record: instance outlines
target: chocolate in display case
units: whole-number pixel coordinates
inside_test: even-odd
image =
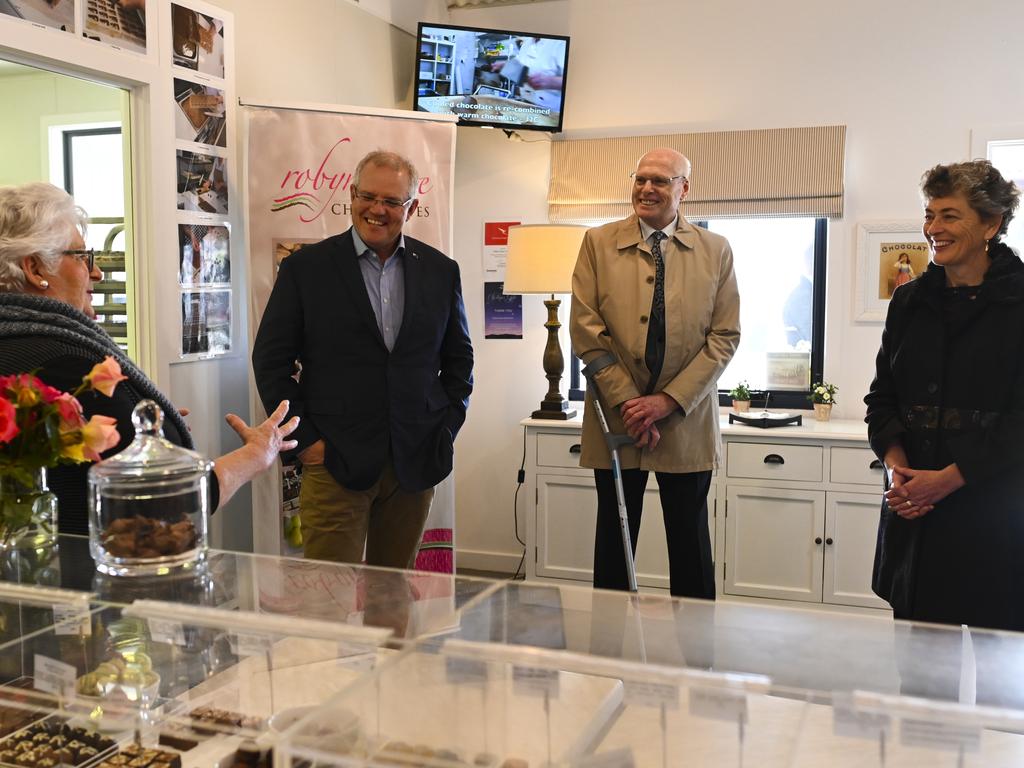
[[[144,399],[135,408],[131,417],[137,433],[133,442],[121,452],[92,466],[89,471],[90,536],[92,553],[99,571],[116,575],[152,574],[204,559],[206,555],[210,503],[209,474],[214,464],[197,453],[176,446],[164,437],[162,432],[163,414],[157,403]]]

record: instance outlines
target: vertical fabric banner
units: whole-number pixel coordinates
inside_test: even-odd
[[[281,261],[302,246],[341,233],[351,226],[350,188],[357,162],[367,153],[380,148],[398,152],[409,158],[419,173],[417,210],[403,231],[451,256],[455,136],[455,122],[415,119],[417,113],[373,115],[341,111],[316,111],[299,109],[248,108],[247,172],[250,297],[250,342],[255,336]],[[418,569],[454,573],[454,476],[450,476],[437,487],[416,565]],[[282,531],[280,478],[266,472],[258,486],[254,483],[254,526],[258,528],[272,521],[277,534],[270,542],[257,540],[257,550],[280,552]]]

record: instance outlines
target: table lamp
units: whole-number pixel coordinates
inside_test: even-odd
[[[538,410],[533,412],[532,418],[566,420],[576,415],[561,394],[560,383],[564,369],[564,359],[557,334],[561,326],[557,316],[560,302],[554,295],[571,293],[572,274],[584,234],[588,228],[584,226],[553,224],[549,225],[517,225],[509,228],[504,293],[509,294],[547,294],[551,297],[543,301],[548,311],[547,323],[548,335],[543,358],[543,365],[549,388]]]

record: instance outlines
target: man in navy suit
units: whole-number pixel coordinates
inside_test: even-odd
[[[300,502],[305,557],[359,563],[365,550],[368,564],[404,568],[413,566],[435,486],[452,471],[453,441],[465,419],[472,382],[473,354],[463,302],[458,264],[435,249],[402,233],[404,223],[416,212],[417,171],[407,159],[393,152],[373,151],[358,163],[351,188],[353,226],[345,232],[299,250],[283,261],[255,340],[252,359],[257,386],[266,408],[285,398],[291,402],[290,416],[301,415],[295,451],[304,467]]]

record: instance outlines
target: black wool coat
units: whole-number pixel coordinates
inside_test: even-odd
[[[897,289],[890,303],[873,381],[865,399],[870,445],[880,459],[895,440],[903,443],[911,469],[937,469],[956,463],[967,484],[938,503],[931,512],[913,521],[898,517],[882,502],[873,573],[873,590],[892,605],[897,618],[1024,631],[1024,419],[1024,265],[1011,249],[999,243],[990,248],[992,263],[975,299],[969,300],[952,322],[943,308],[946,283],[944,268],[932,264],[921,278]]]

